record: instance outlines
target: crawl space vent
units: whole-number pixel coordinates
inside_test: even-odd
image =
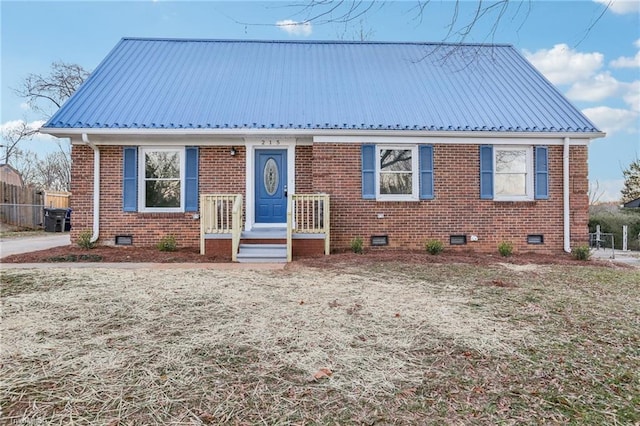
[[[132,236],[130,235],[120,235],[115,237],[115,244],[118,245],[132,245]]]
[[[527,236],[527,243],[530,244],[543,244],[544,240],[544,238],[542,234],[533,234]]]
[[[467,239],[466,235],[451,235],[450,238],[450,245],[463,245],[467,244]]]
[[[386,235],[378,235],[376,236],[371,236],[371,246],[387,246],[388,244],[388,236]]]

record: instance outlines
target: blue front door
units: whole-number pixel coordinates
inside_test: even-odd
[[[255,169],[255,219],[256,223],[286,223],[287,197],[287,150],[256,150]]]

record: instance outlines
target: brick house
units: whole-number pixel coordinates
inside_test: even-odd
[[[73,240],[82,230],[92,230],[94,239],[103,244],[153,245],[170,233],[181,246],[199,246],[204,255],[237,260],[275,260],[347,249],[354,237],[362,237],[365,247],[420,249],[428,239],[438,239],[448,247],[494,252],[500,241],[510,241],[517,251],[560,252],[587,241],[588,204],[587,151],[589,140],[605,136],[510,45],[438,44],[423,43],[190,40],[123,38],[72,97],[40,131],[72,140]]]

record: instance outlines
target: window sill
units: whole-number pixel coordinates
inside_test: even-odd
[[[537,201],[536,199],[529,197],[505,197],[495,198],[494,196],[493,201],[498,202],[533,202]]]
[[[419,198],[411,197],[412,196],[404,197],[385,197],[377,196],[375,200],[379,202],[419,202],[420,200]]]
[[[142,218],[174,218],[178,216],[184,216],[186,212],[156,212],[140,211],[136,213]]]
[[[535,206],[539,200],[532,199],[522,200],[515,200],[511,199],[513,200],[492,200],[490,201],[494,201],[494,205],[499,206]]]

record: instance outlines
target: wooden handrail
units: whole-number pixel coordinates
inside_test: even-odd
[[[237,261],[237,257],[242,229],[242,211],[243,199],[241,194],[238,194],[234,202],[232,212],[232,261]]]
[[[293,233],[320,234],[324,234],[324,240],[325,244],[324,251],[327,256],[330,252],[330,198],[328,194],[292,194],[289,198],[287,208],[287,251],[288,261],[291,261],[291,241]]]
[[[232,234],[232,249],[234,249],[234,244],[237,244],[242,227],[242,194],[202,194],[200,197],[200,250],[201,254],[205,253],[204,241],[205,239],[205,234]],[[235,253],[237,253],[237,247],[235,247]]]

